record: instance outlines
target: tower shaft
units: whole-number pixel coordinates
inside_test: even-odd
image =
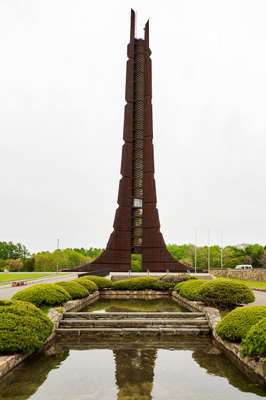
[[[154,174],[154,160],[152,114],[152,69],[150,56],[151,52],[149,46],[149,22],[146,23],[144,39],[135,39],[135,13],[131,9],[131,17],[130,40],[127,49],[128,58],[127,63],[126,84],[123,137],[124,141],[122,150],[121,171],[122,176],[119,183],[118,203],[113,226],[113,231],[110,236],[106,249],[96,260],[86,266],[82,266],[79,270],[124,271],[131,270],[131,254],[137,253],[142,255],[142,269],[153,271],[183,271],[187,269],[184,265],[174,260],[167,250],[160,229],[159,217],[156,205],[157,201]]]

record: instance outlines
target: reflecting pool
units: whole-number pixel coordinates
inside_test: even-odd
[[[170,400],[178,399],[187,400],[251,400],[260,399],[266,396],[266,391],[261,387],[251,382],[213,345],[211,340],[207,338],[188,341],[180,338],[174,342],[160,341],[156,343],[143,338],[139,342],[129,343],[118,342],[109,347],[107,343],[98,343],[93,346],[84,344],[77,346],[66,343],[60,343],[51,348],[48,353],[35,356],[5,377],[0,382],[0,399],[11,400],[22,400],[26,399],[39,400]]]
[[[94,312],[151,312],[173,312],[188,311],[182,307],[169,296],[169,298],[153,299],[148,297],[140,299],[107,299],[101,298],[94,303],[90,304],[85,308],[81,311]]]

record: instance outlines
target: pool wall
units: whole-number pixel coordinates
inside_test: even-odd
[[[240,344],[230,342],[223,340],[217,335],[216,330],[217,325],[221,319],[221,316],[219,310],[213,307],[206,306],[201,302],[191,301],[182,297],[177,293],[173,291],[172,297],[176,299],[179,303],[181,305],[188,308],[192,311],[199,311],[204,312],[209,323],[212,333],[212,335],[216,343],[225,353],[232,362],[251,379],[259,383],[264,386],[266,386],[266,358],[254,358],[246,356],[247,357],[242,356],[240,350]]]

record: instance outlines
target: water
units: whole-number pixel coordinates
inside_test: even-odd
[[[38,355],[27,361],[0,381],[0,399],[11,400],[158,400],[251,400],[260,399],[266,396],[266,390],[251,382],[216,349],[209,338],[187,340],[177,339],[173,342],[154,342],[141,338],[139,342],[126,344],[122,342],[109,346],[107,342],[90,346],[84,344],[77,346],[66,343],[56,344],[54,348],[50,348],[50,355],[46,354]]]
[[[188,311],[180,306],[179,304],[170,298],[152,299],[147,297],[142,299],[105,299],[101,298],[81,311],[94,312],[151,312],[173,312]]]

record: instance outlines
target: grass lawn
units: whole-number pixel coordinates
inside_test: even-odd
[[[231,279],[238,282],[245,283],[249,288],[254,289],[262,289],[266,291],[266,282],[250,280],[244,280],[240,279],[230,278]]]
[[[50,275],[54,277],[60,275],[64,275],[64,273],[57,273],[59,274],[54,273],[44,272],[36,273],[24,272],[10,273],[0,272],[0,285],[11,281],[26,280],[31,280],[49,276]]]

